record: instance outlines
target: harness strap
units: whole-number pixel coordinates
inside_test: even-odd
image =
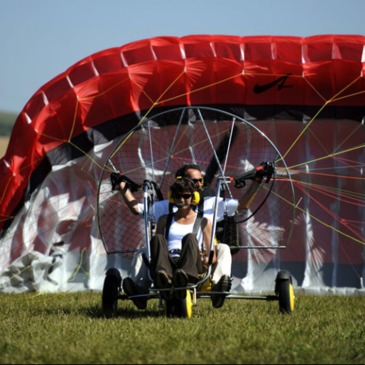
[[[203,212],[199,210],[197,214],[197,216],[193,226],[193,234],[197,235],[199,229],[201,225],[201,223],[203,216]],[[173,213],[169,213],[167,218],[165,230],[164,235],[165,233],[165,237],[168,241],[168,238],[170,227],[172,223],[172,218],[173,220],[174,213],[172,212]]]
[[[167,217],[165,229],[164,234],[167,241],[168,241],[168,239],[170,227],[171,226],[174,213],[172,212],[173,213],[169,213]]]

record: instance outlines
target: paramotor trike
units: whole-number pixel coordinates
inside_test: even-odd
[[[216,231],[218,201],[224,199],[226,195],[231,199],[237,199],[240,191],[245,189],[245,181],[251,178],[256,165],[263,161],[272,161],[275,167],[275,173],[268,182],[263,184],[249,212],[236,212],[235,219],[230,221],[233,231],[238,232],[239,242],[221,241],[232,247],[235,256],[244,249],[251,250],[266,250],[276,257],[276,276],[274,281],[274,295],[248,295],[241,291],[217,292],[208,289],[212,265],[197,284],[185,287],[187,296],[183,299],[173,298],[166,301],[161,294],[163,290],[155,287],[149,272],[149,278],[152,284],[148,289],[148,294],[140,294],[150,299],[158,298],[168,316],[191,317],[193,306],[197,304],[197,298],[209,298],[213,295],[225,295],[225,299],[258,299],[279,302],[279,310],[283,313],[291,313],[294,309],[294,293],[292,277],[289,271],[280,269],[280,263],[275,252],[287,246],[291,235],[295,212],[294,190],[289,172],[283,158],[275,146],[263,132],[251,123],[244,119],[224,111],[207,107],[186,107],[161,112],[147,118],[143,118],[136,128],[126,135],[111,155],[104,169],[105,175],[101,180],[99,189],[98,216],[100,229],[107,252],[113,254],[119,254],[131,261],[136,252],[142,248],[147,268],[150,258],[149,242],[155,225],[153,210],[154,202],[163,198],[174,179],[176,170],[184,163],[193,162],[205,166],[205,184],[215,187],[215,205],[213,215],[213,229],[211,241],[211,251]],[[130,214],[118,195],[111,191],[110,172],[119,172],[128,177],[128,181],[141,189],[135,189],[143,201],[143,224]],[[103,309],[106,316],[116,315],[118,300],[136,299],[122,292],[122,276],[118,267],[111,267],[106,272],[102,296]],[[135,183],[144,180],[141,184]]]

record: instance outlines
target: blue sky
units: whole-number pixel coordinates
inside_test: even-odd
[[[0,0],[0,42],[1,46],[0,69],[0,110],[19,113],[35,92],[44,84],[80,60],[92,54],[105,49],[126,44],[141,39],[157,36],[181,36],[193,34],[262,35],[281,35],[306,36],[321,34],[365,34],[364,16],[365,12],[365,0],[208,0],[7,0]]]

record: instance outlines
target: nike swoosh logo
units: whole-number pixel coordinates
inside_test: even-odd
[[[291,73],[288,73],[288,74],[281,77],[267,84],[262,85],[256,84],[253,89],[254,93],[258,94],[261,93],[262,93],[276,86],[278,91],[285,87],[292,87],[292,85],[285,85],[285,83],[287,80],[291,75]]]

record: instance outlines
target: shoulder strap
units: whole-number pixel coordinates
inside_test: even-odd
[[[170,212],[167,217],[165,229],[165,237],[167,241],[168,239],[170,227],[171,226],[174,213],[172,212]]]
[[[192,234],[193,232],[196,236],[201,225],[201,223],[203,216],[203,211],[198,210],[197,216],[193,227],[193,231]]]

